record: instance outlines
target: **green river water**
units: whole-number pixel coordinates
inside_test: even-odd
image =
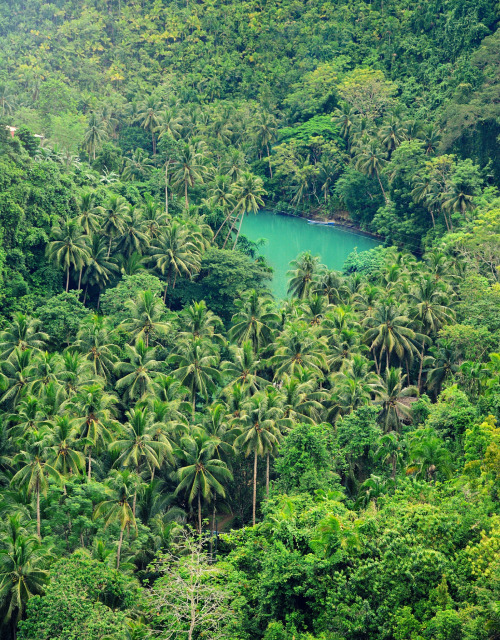
[[[379,244],[376,240],[338,227],[332,227],[308,224],[306,219],[281,215],[268,211],[261,211],[257,215],[251,214],[246,215],[242,227],[242,232],[248,239],[255,241],[266,237],[267,243],[258,250],[267,260],[274,270],[273,278],[270,287],[276,298],[285,298],[287,294],[287,273],[290,261],[294,260],[301,252],[308,250],[321,257],[321,262],[330,268],[340,270],[347,256],[356,248],[359,252],[373,248]]]

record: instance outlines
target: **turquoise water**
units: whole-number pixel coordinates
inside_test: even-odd
[[[290,261],[294,260],[301,252],[308,250],[321,257],[321,262],[330,268],[340,270],[347,256],[357,247],[358,252],[373,248],[379,244],[376,240],[340,228],[308,224],[305,219],[275,214],[268,211],[261,211],[257,215],[251,214],[246,215],[242,227],[242,232],[249,240],[256,241],[262,238],[267,238],[267,243],[258,250],[268,261],[275,271],[270,287],[274,295],[278,298],[285,298],[287,294],[287,273]]]

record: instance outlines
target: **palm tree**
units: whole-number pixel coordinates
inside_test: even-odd
[[[421,345],[420,362],[417,386],[420,392],[425,349],[425,344],[430,342],[429,336],[436,333],[445,325],[453,321],[455,315],[447,305],[447,297],[441,282],[435,280],[430,274],[421,278],[418,282],[414,290],[409,293],[409,299],[412,317],[417,321],[423,332],[424,336]]]
[[[77,220],[85,234],[88,235],[95,233],[100,229],[104,208],[100,206],[95,206],[95,195],[91,192],[85,192],[81,197],[78,209],[79,213]]]
[[[379,134],[381,142],[387,150],[389,159],[394,151],[406,138],[404,127],[400,120],[392,116],[381,128]]]
[[[260,153],[265,148],[267,152],[267,156],[269,165],[269,170],[271,179],[273,178],[269,145],[272,143],[276,136],[277,126],[276,118],[270,113],[264,111],[260,111],[257,116],[254,126],[254,133],[257,145]]]
[[[38,538],[41,539],[40,494],[46,495],[50,478],[57,482],[61,482],[61,475],[54,466],[47,461],[49,454],[47,436],[48,434],[46,429],[42,428],[38,431],[34,431],[28,435],[24,442],[21,446],[26,446],[13,457],[13,466],[16,468],[21,467],[13,477],[11,481],[13,485],[18,484],[27,488],[28,495],[34,494],[36,501],[36,509],[37,531]]]
[[[267,194],[263,186],[263,182],[261,178],[245,170],[232,187],[232,191],[234,199],[236,203],[232,213],[235,213],[234,218],[223,245],[224,248],[239,217],[240,221],[232,249],[235,249],[241,229],[244,215],[253,212],[255,215],[264,204],[263,196]]]
[[[205,172],[204,159],[205,159],[200,147],[191,143],[183,145],[178,157],[173,161],[173,178],[175,184],[184,188],[185,202],[186,209],[189,209],[188,189],[193,187],[197,182],[203,182]]]
[[[107,137],[107,133],[102,121],[96,113],[92,112],[89,117],[87,128],[84,134],[83,143],[89,154],[89,162],[91,156],[94,161],[96,158],[96,150]]]
[[[224,344],[224,339],[220,333],[215,331],[223,328],[223,324],[220,318],[208,309],[204,300],[199,301],[195,301],[188,307],[184,309],[181,315],[182,326],[184,330],[178,334],[180,338],[189,340],[191,337],[198,338],[206,338],[221,344]]]
[[[301,323],[300,324],[290,325],[278,338],[275,344],[275,353],[269,360],[269,364],[274,368],[276,380],[284,373],[293,375],[301,369],[309,369],[320,377],[323,377],[323,372],[327,367],[325,356],[326,346],[326,342],[324,338],[318,338],[313,335],[308,326]]]
[[[116,383],[116,389],[123,392],[123,397],[124,401],[139,400],[145,397],[145,395],[153,390],[153,383],[160,364],[155,358],[156,352],[156,348],[148,348],[143,340],[138,339],[135,346],[125,345],[125,350],[129,361],[120,362],[115,365],[115,369],[118,375],[123,375]]]
[[[63,408],[68,410],[76,419],[75,424],[80,432],[80,438],[87,450],[88,462],[88,482],[92,476],[92,452],[102,446],[109,443],[112,439],[112,430],[114,426],[114,406],[117,402],[116,397],[104,391],[102,385],[96,383],[82,386],[73,397],[64,404]]]
[[[396,479],[398,464],[402,462],[403,458],[403,448],[399,434],[395,432],[389,432],[380,437],[378,441],[378,448],[375,453],[375,459],[380,460],[384,463],[390,465],[391,469],[391,478],[395,481]]]
[[[134,253],[143,254],[149,245],[149,238],[143,222],[141,212],[132,205],[129,204],[127,216],[125,217],[123,229],[118,244],[118,249],[121,255],[129,257]]]
[[[16,514],[10,517],[2,532],[2,549],[0,549],[0,601],[2,601],[5,613],[3,625],[12,624],[12,636],[15,640],[17,626],[24,616],[26,604],[33,596],[42,594],[48,577],[48,567],[52,556],[47,549],[41,546],[38,538],[29,534],[27,530],[22,524],[20,514]]]
[[[73,345],[91,364],[94,375],[104,378],[105,381],[112,375],[117,357],[117,352],[118,348],[112,341],[112,336],[105,318],[97,315],[93,315],[91,321],[84,324],[77,334],[77,339]]]
[[[75,220],[66,220],[62,227],[53,227],[52,234],[56,239],[47,244],[46,253],[49,259],[55,263],[58,267],[62,267],[66,272],[66,292],[69,292],[69,284],[70,268],[72,267],[76,270],[81,270],[86,263],[88,258],[88,249],[85,238],[78,224]]]
[[[288,293],[302,300],[309,295],[314,279],[320,268],[319,260],[319,256],[313,256],[309,250],[299,255],[297,259],[291,262],[292,269],[286,274],[290,277],[288,288]]]
[[[411,359],[416,350],[415,341],[424,339],[422,335],[414,332],[409,326],[410,322],[409,318],[401,314],[400,310],[390,303],[377,307],[372,317],[368,317],[365,324],[369,327],[364,336],[364,341],[368,343],[375,360],[376,369],[380,374],[381,360],[385,353],[386,359],[386,368],[390,367],[390,358],[394,352],[401,362],[404,358]],[[377,350],[379,354],[379,360],[377,361],[376,354]]]
[[[31,349],[22,350],[16,347],[7,360],[0,360],[1,377],[0,375],[1,390],[5,392],[0,399],[0,404],[15,407],[19,400],[28,389],[33,378],[33,373],[34,369]]]
[[[449,478],[452,470],[452,460],[450,452],[444,445],[442,440],[432,428],[416,430],[413,435],[411,440],[409,453],[410,463],[407,469],[407,474],[414,474],[418,478],[432,480],[438,472]]]
[[[153,162],[142,148],[138,148],[132,152],[130,157],[124,158],[124,166],[122,174],[122,179],[132,181],[143,182],[147,180],[150,176],[153,165]]]
[[[214,455],[218,443],[217,439],[211,436],[202,429],[193,431],[192,435],[187,435],[181,438],[180,446],[175,452],[177,457],[183,461],[176,474],[179,483],[174,493],[186,492],[189,505],[197,498],[198,520],[198,531],[201,535],[202,523],[202,499],[209,502],[213,493],[225,497],[224,481],[232,480],[232,475],[225,462]]]
[[[317,274],[310,289],[312,294],[325,296],[329,304],[340,304],[347,295],[343,279],[338,271],[325,269]]]
[[[8,359],[16,349],[23,351],[29,349],[33,352],[43,350],[49,340],[49,335],[40,330],[41,321],[37,319],[29,317],[21,312],[15,312],[11,323],[8,328],[0,332],[0,360]]]
[[[68,414],[55,416],[53,420],[44,422],[51,429],[48,438],[51,464],[55,470],[59,472],[63,477],[67,477],[71,475],[77,475],[85,470],[85,461],[82,453],[74,448],[78,431],[78,420],[69,416]]]
[[[400,415],[411,420],[411,410],[409,406],[403,402],[405,398],[417,396],[418,392],[417,386],[404,386],[407,375],[403,375],[400,368],[391,367],[386,370],[378,388],[378,399],[377,404],[381,404],[382,410],[379,416],[379,420],[384,426],[384,430],[387,432],[394,430],[399,432],[401,425]]]
[[[123,327],[129,332],[134,339],[139,340],[144,340],[147,349],[151,339],[157,340],[166,337],[171,329],[171,325],[163,319],[166,309],[164,303],[153,294],[151,290],[140,292],[137,300],[128,300],[125,304],[131,317],[123,323]]]
[[[166,277],[166,284],[164,292],[164,302],[166,299],[167,289],[170,284],[175,288],[177,278],[184,276],[189,278],[200,269],[200,253],[198,248],[191,240],[187,225],[174,220],[165,230],[161,237],[151,246],[152,259],[155,263],[155,265],[162,275]]]
[[[446,340],[438,340],[437,346],[430,348],[431,355],[427,356],[424,360],[424,366],[427,373],[427,387],[429,391],[433,391],[438,395],[443,384],[447,379],[458,371],[460,366],[457,361],[457,351],[450,341]]]
[[[229,349],[231,356],[231,360],[222,362],[221,369],[225,378],[229,380],[227,387],[228,388],[236,384],[240,384],[242,389],[255,393],[259,388],[269,383],[265,379],[258,375],[259,367],[262,363],[255,357],[252,342],[248,340],[243,342],[241,348],[233,345]]]
[[[255,526],[256,518],[257,467],[258,457],[270,453],[276,446],[281,435],[276,422],[283,416],[280,408],[271,404],[268,395],[264,392],[258,392],[244,403],[245,413],[238,419],[238,426],[242,431],[235,441],[235,448],[243,451],[246,457],[253,453],[254,457],[254,464],[252,510],[252,522]]]
[[[384,167],[387,161],[383,158],[377,142],[371,142],[366,146],[363,145],[356,156],[355,168],[369,177],[375,175],[378,181],[386,204],[389,202],[380,177],[380,174]]]
[[[263,347],[271,342],[273,335],[273,329],[279,324],[279,316],[273,309],[273,303],[271,297],[266,295],[260,295],[254,290],[250,290],[244,297],[235,301],[235,305],[238,310],[232,318],[232,325],[229,332],[230,339],[240,344],[250,340],[256,353]]]
[[[142,128],[149,130],[152,139],[153,155],[156,155],[156,133],[160,127],[161,119],[161,115],[160,115],[162,106],[160,102],[156,100],[153,96],[149,96],[147,99],[138,105],[138,112],[136,118],[136,122],[138,122]]]
[[[107,257],[110,257],[112,241],[116,237],[122,235],[126,222],[126,217],[128,213],[128,205],[125,199],[120,196],[112,195],[105,210],[103,217],[102,233],[109,238]]]
[[[178,353],[172,355],[168,358],[168,362],[175,364],[177,368],[174,372],[175,377],[179,379],[183,385],[190,389],[193,415],[195,411],[196,394],[198,393],[207,399],[210,392],[214,389],[215,385],[220,379],[220,372],[216,367],[220,358],[215,351],[214,345],[210,341],[200,338],[192,338],[191,340],[179,343]]]
[[[319,422],[321,413],[323,408],[322,402],[324,402],[328,396],[327,392],[319,390],[317,380],[314,376],[306,377],[305,371],[297,370],[297,376],[292,376],[284,375],[281,390],[283,401],[283,416],[285,420],[295,424],[313,424]]]
[[[94,512],[94,520],[104,516],[106,529],[109,525],[118,524],[120,528],[120,535],[117,548],[117,556],[116,569],[118,570],[120,566],[121,551],[124,531],[126,527],[134,527],[137,534],[137,523],[130,504],[130,500],[135,493],[137,485],[137,479],[136,474],[126,470],[111,470],[107,483],[107,491],[110,495],[110,499],[102,502],[97,506]]]
[[[85,288],[83,302],[85,304],[89,285],[90,287],[98,287],[99,291],[98,296],[99,300],[101,290],[110,283],[113,273],[117,271],[117,267],[115,263],[110,260],[108,256],[108,248],[105,240],[101,235],[93,234],[88,237],[88,255],[81,281]]]

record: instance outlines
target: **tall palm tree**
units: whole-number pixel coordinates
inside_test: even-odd
[[[200,253],[198,248],[191,238],[186,224],[174,220],[170,225],[165,228],[164,232],[161,236],[151,247],[152,260],[154,261],[156,267],[162,275],[166,277],[166,284],[164,292],[164,300],[165,302],[168,286],[171,285],[175,288],[177,278],[183,276],[189,278],[200,269]]]
[[[100,228],[104,211],[104,207],[95,205],[95,194],[91,192],[87,192],[82,194],[78,208],[79,213],[78,214],[77,220],[85,234],[89,235],[97,232]]]
[[[109,525],[118,524],[120,529],[120,535],[117,548],[116,570],[120,569],[121,550],[123,542],[123,535],[126,527],[132,527],[137,531],[137,523],[132,510],[131,501],[136,490],[137,482],[136,474],[126,470],[112,470],[106,484],[107,491],[111,499],[102,502],[97,506],[94,512],[94,519],[104,518],[106,529]]]
[[[78,421],[67,414],[55,416],[55,417],[45,423],[50,429],[48,436],[49,449],[50,451],[49,456],[52,466],[65,478],[71,475],[77,475],[85,471],[85,460],[83,454],[75,448],[77,440],[78,430]]]
[[[411,410],[409,406],[404,403],[404,399],[418,395],[418,389],[414,386],[405,386],[406,377],[399,368],[390,367],[386,370],[378,388],[378,399],[377,404],[381,405],[382,409],[378,419],[384,426],[385,432],[394,431],[399,431],[401,426],[401,416],[411,419]]]
[[[120,196],[112,195],[104,212],[103,217],[102,231],[104,235],[108,237],[108,250],[107,257],[109,257],[111,252],[111,247],[113,239],[122,234],[124,230],[128,213],[128,205],[125,199]]]
[[[49,335],[40,330],[41,321],[37,319],[29,317],[21,312],[17,312],[13,314],[13,319],[8,328],[0,332],[0,359],[4,360],[9,358],[15,349],[22,351],[29,349],[33,352],[43,350],[49,340]]]
[[[240,177],[232,186],[232,192],[236,204],[233,210],[234,218],[223,245],[224,249],[238,218],[240,221],[234,243],[232,248],[235,249],[241,229],[243,219],[245,214],[252,213],[256,214],[264,204],[263,198],[267,193],[263,186],[263,182],[261,178],[251,173],[246,171]]]
[[[415,474],[417,478],[433,480],[438,472],[448,478],[452,475],[452,458],[448,449],[444,446],[443,441],[432,428],[428,429],[419,429],[412,435],[409,452],[410,463],[407,469],[407,474]]]
[[[424,359],[424,366],[427,373],[427,379],[426,383],[429,391],[433,391],[437,395],[440,391],[442,386],[445,381],[459,370],[460,365],[458,364],[457,351],[451,342],[446,340],[438,340],[437,346],[429,348],[431,354]]]
[[[88,260],[88,249],[85,238],[78,223],[74,220],[66,220],[61,227],[53,227],[52,234],[55,239],[47,244],[46,253],[49,259],[55,263],[58,267],[62,267],[66,272],[66,292],[69,292],[69,280],[71,266],[76,270],[81,270]]]
[[[389,202],[388,198],[383,186],[380,175],[387,161],[383,157],[379,146],[377,142],[371,142],[365,146],[362,146],[356,156],[355,168],[369,177],[376,176],[377,179],[386,204]]]
[[[84,134],[83,143],[89,154],[89,158],[96,159],[96,150],[107,137],[107,132],[101,118],[94,112],[92,112],[89,117],[88,121],[87,128]]]
[[[151,290],[147,290],[139,293],[137,300],[128,300],[125,304],[129,312],[130,318],[123,323],[123,327],[130,333],[133,339],[137,339],[144,340],[147,349],[150,345],[150,340],[157,340],[165,337],[171,329],[171,325],[164,320],[166,309],[164,304],[160,299],[155,296]]]
[[[179,344],[177,353],[170,356],[168,361],[177,366],[174,374],[181,382],[185,386],[190,389],[193,415],[195,411],[196,394],[198,393],[203,396],[206,400],[220,378],[220,373],[217,367],[219,357],[215,350],[214,346],[210,341],[200,338],[193,338],[190,340]]]
[[[274,311],[271,297],[266,295],[260,295],[254,290],[250,290],[244,297],[235,301],[235,305],[238,309],[236,313],[232,318],[232,325],[229,332],[230,339],[240,344],[248,340],[250,340],[256,353],[264,346],[268,344],[272,341],[273,333],[273,329],[278,326],[279,320],[279,315]]]
[[[342,102],[339,107],[335,112],[332,122],[340,128],[340,134],[347,142],[347,148],[349,152],[351,131],[355,118],[355,113],[354,108],[349,105],[348,103]]]
[[[135,206],[129,205],[127,214],[124,221],[123,229],[118,242],[118,249],[121,255],[129,257],[134,253],[143,254],[149,245],[149,238],[144,225],[141,213]]]
[[[4,391],[0,399],[0,404],[5,405],[12,408],[16,406],[18,402],[28,390],[33,379],[34,369],[32,353],[31,349],[22,350],[16,347],[7,360],[0,360],[0,366],[1,374],[0,378],[1,390]]]
[[[113,338],[107,321],[103,316],[93,315],[91,321],[84,324],[78,332],[76,340],[73,347],[83,354],[86,359],[91,363],[94,375],[104,378],[105,381],[112,376],[117,356],[118,347],[113,342]]]
[[[276,119],[271,113],[264,111],[260,111],[257,115],[254,125],[254,133],[259,153],[264,149],[266,149],[269,167],[270,177],[273,178],[269,145],[276,139],[277,124]]]
[[[181,465],[176,474],[178,483],[175,493],[186,492],[189,505],[197,499],[198,519],[198,531],[201,535],[202,523],[202,499],[209,502],[213,493],[225,497],[224,481],[232,480],[232,475],[225,462],[216,456],[215,452],[218,441],[202,429],[193,431],[192,435],[187,435],[181,438],[180,446],[175,452],[177,457],[182,460]]]
[[[152,139],[153,155],[156,155],[156,133],[160,127],[161,119],[161,114],[162,104],[153,96],[148,96],[147,99],[138,105],[138,112],[136,118],[136,122],[138,122],[142,128],[149,130]]]
[[[110,260],[108,256],[108,248],[105,240],[102,236],[95,233],[88,237],[88,255],[83,274],[81,278],[81,282],[85,287],[83,302],[85,304],[89,286],[94,287],[98,287],[99,291],[98,298],[100,297],[100,292],[104,287],[110,283],[113,273],[117,271],[117,267],[115,263]]]
[[[429,336],[434,335],[445,325],[451,323],[454,318],[453,312],[447,304],[447,295],[441,282],[435,280],[430,274],[420,278],[416,286],[410,293],[408,297],[412,316],[418,323],[424,335],[421,345],[419,373],[417,385],[420,392],[421,390],[422,373],[425,351],[425,344],[430,342]]]
[[[399,463],[401,465],[403,458],[403,446],[399,434],[395,432],[389,432],[380,437],[378,441],[378,447],[375,453],[375,459],[380,460],[384,463],[390,465],[391,469],[391,477],[395,482]]]
[[[42,427],[39,431],[34,431],[27,436],[22,445],[24,448],[13,457],[13,466],[18,469],[11,481],[13,485],[25,486],[29,495],[34,494],[36,502],[37,535],[41,540],[41,526],[40,497],[42,493],[46,495],[49,483],[49,479],[53,479],[56,483],[62,480],[61,475],[53,465],[48,462],[50,452],[48,449],[48,431]]]
[[[246,401],[244,405],[245,412],[238,421],[238,426],[241,430],[234,444],[236,449],[242,450],[246,456],[254,454],[253,492],[252,499],[252,522],[255,526],[256,518],[257,469],[258,457],[270,453],[276,446],[281,436],[277,422],[282,416],[282,410],[277,406],[273,406],[267,393],[263,392],[258,392]]]
[[[142,399],[154,388],[153,383],[160,364],[155,358],[156,354],[156,348],[148,348],[143,340],[138,339],[135,346],[129,345],[125,345],[125,349],[128,361],[118,362],[115,366],[116,373],[122,376],[117,381],[115,386],[117,390],[122,392],[124,401],[133,401]]]
[[[106,392],[101,384],[96,383],[82,386],[73,397],[64,404],[63,408],[68,410],[76,419],[75,423],[80,433],[80,439],[87,450],[88,466],[88,482],[92,476],[92,452],[101,447],[108,444],[112,439],[116,424],[113,419],[117,400],[116,396]]]
[[[309,250],[299,255],[299,257],[290,263],[293,268],[286,274],[290,277],[288,288],[288,293],[300,299],[307,297],[313,285],[314,278],[320,269],[319,256],[313,256]]]
[[[309,327],[302,323],[288,326],[278,338],[275,344],[275,353],[269,360],[269,364],[273,367],[276,380],[284,373],[292,375],[302,369],[308,369],[315,373],[321,378],[327,367],[325,355],[326,347],[326,341],[323,337],[319,338],[312,334]]]
[[[35,595],[42,595],[48,578],[48,569],[52,556],[48,550],[41,545],[38,538],[30,534],[22,524],[19,513],[10,517],[8,522],[4,526],[2,532],[2,549],[0,549],[0,601],[2,601],[5,614],[2,623],[6,625],[11,624],[12,636],[15,639],[17,626],[24,616],[27,602]]]
[[[255,356],[251,341],[248,340],[243,342],[241,348],[234,345],[229,348],[231,356],[231,360],[222,362],[221,369],[226,380],[229,380],[227,388],[237,384],[241,385],[242,389],[255,393],[260,388],[269,383],[258,374],[261,363]]]
[[[194,301],[190,306],[184,309],[181,315],[183,330],[179,334],[180,339],[201,338],[207,338],[223,345],[224,339],[221,334],[215,331],[223,328],[223,324],[220,318],[207,308],[205,301]]]
[[[204,163],[205,157],[200,146],[190,143],[186,143],[183,147],[180,152],[178,157],[173,161],[173,177],[174,183],[178,186],[182,186],[184,190],[185,202],[186,209],[189,209],[188,189],[194,187],[196,183],[203,182],[205,171],[205,167]]]
[[[299,424],[303,423],[312,424],[319,422],[323,407],[322,403],[327,399],[328,393],[318,389],[318,383],[315,376],[306,376],[304,371],[298,370],[296,376],[292,376],[284,375],[281,390],[283,402],[283,416],[288,424]]]

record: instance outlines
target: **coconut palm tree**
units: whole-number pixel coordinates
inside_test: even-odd
[[[272,342],[273,330],[278,326],[279,320],[279,315],[274,311],[271,296],[260,295],[254,290],[250,290],[244,297],[235,301],[237,312],[232,318],[232,325],[229,332],[230,339],[241,345],[245,341],[250,340],[256,353],[263,347]]]
[[[193,143],[187,143],[181,149],[178,156],[173,163],[173,176],[174,184],[184,189],[185,203],[186,210],[189,208],[188,190],[198,183],[202,183],[206,172],[205,167],[205,157],[201,146]]]
[[[2,621],[3,625],[11,625],[11,637],[15,639],[17,626],[24,616],[27,602],[36,595],[42,595],[48,578],[48,567],[53,557],[46,547],[42,547],[38,538],[30,534],[27,528],[23,524],[19,513],[9,517],[7,521],[2,528],[2,549],[0,549],[0,601],[2,601],[5,614]]]
[[[35,495],[36,505],[37,536],[41,540],[41,525],[40,498],[41,494],[46,495],[50,479],[58,482],[62,481],[62,476],[53,465],[48,462],[50,451],[48,447],[48,429],[41,427],[38,431],[34,431],[28,434],[21,446],[21,451],[14,456],[12,463],[14,468],[18,470],[12,478],[12,484],[26,487],[28,495]]]
[[[316,377],[312,376],[306,377],[305,372],[299,369],[296,376],[292,376],[284,375],[281,390],[283,405],[283,416],[285,420],[285,424],[299,424],[303,423],[312,424],[319,422],[323,407],[322,403],[326,400],[328,396],[327,392],[318,389],[318,383]]]
[[[232,192],[235,203],[236,203],[230,215],[234,214],[234,218],[227,235],[222,248],[224,249],[233,230],[239,218],[239,224],[234,243],[232,249],[235,249],[241,229],[243,219],[245,214],[252,213],[256,214],[264,204],[263,198],[267,193],[264,188],[262,179],[248,171],[244,171],[238,179],[232,184]],[[227,217],[223,224],[229,219]]]
[[[282,411],[278,406],[274,406],[266,392],[258,392],[247,400],[244,404],[244,413],[238,420],[238,427],[241,431],[234,443],[235,448],[241,450],[247,456],[253,453],[254,459],[252,509],[252,522],[255,526],[256,518],[257,469],[258,457],[269,453],[274,450],[281,436],[277,423],[282,416]]]
[[[275,344],[275,354],[268,360],[275,372],[275,378],[278,379],[285,373],[292,375],[301,369],[309,369],[321,378],[323,377],[323,372],[327,367],[325,355],[327,345],[325,338],[313,336],[308,325],[297,323],[287,327],[278,338]]]
[[[375,453],[375,459],[380,460],[385,464],[390,465],[391,471],[391,477],[395,482],[398,468],[398,464],[402,463],[404,456],[404,450],[400,435],[396,432],[390,432],[381,436],[378,441],[378,447]]]
[[[102,222],[102,217],[104,213],[104,207],[95,205],[95,194],[91,192],[87,192],[82,194],[78,208],[79,214],[78,212],[77,220],[85,234],[88,235],[98,232]]]
[[[150,177],[152,169],[154,165],[153,161],[148,156],[146,152],[141,148],[137,148],[131,153],[130,157],[124,157],[124,167],[122,173],[122,179],[139,182],[145,182]]]
[[[380,404],[382,409],[378,419],[384,426],[385,432],[394,431],[399,431],[401,427],[401,416],[411,420],[411,410],[409,406],[403,402],[405,398],[417,396],[418,392],[417,386],[404,386],[407,376],[402,374],[401,368],[391,367],[385,370],[384,375],[377,390],[378,396],[377,404]]]
[[[217,367],[219,357],[212,342],[202,338],[192,338],[190,341],[181,342],[178,346],[178,352],[172,355],[168,358],[168,362],[173,364],[177,367],[174,372],[174,376],[180,380],[182,384],[190,389],[193,416],[195,411],[196,394],[198,393],[207,399],[210,392],[214,389],[215,385],[220,379],[220,373]]]
[[[196,338],[207,338],[220,344],[224,344],[224,337],[215,331],[223,329],[223,324],[220,318],[208,309],[204,300],[198,302],[194,301],[189,307],[185,308],[181,314],[181,319],[183,330],[179,334],[179,338],[183,340],[188,340],[193,337]]]
[[[95,112],[92,112],[89,117],[86,131],[84,132],[83,145],[87,149],[89,156],[89,162],[91,157],[94,161],[96,158],[96,150],[108,136],[107,135],[106,129],[102,120]]]
[[[460,367],[457,361],[457,351],[450,341],[446,340],[438,340],[437,346],[430,348],[430,355],[424,359],[424,368],[427,372],[427,380],[426,382],[428,390],[433,392],[438,395],[444,382],[457,372]]]
[[[79,427],[78,420],[67,414],[55,416],[52,420],[45,421],[45,424],[49,427],[50,431],[47,438],[49,445],[49,458],[54,469],[60,473],[64,479],[71,475],[77,475],[85,471],[85,460],[83,454],[75,448],[79,431]]]
[[[94,519],[104,518],[106,528],[111,525],[115,524],[119,525],[120,531],[120,535],[117,548],[117,554],[116,569],[120,569],[121,550],[123,542],[123,535],[126,528],[133,527],[137,531],[137,523],[132,510],[131,504],[131,500],[137,488],[137,478],[136,474],[127,470],[112,470],[107,481],[106,486],[110,499],[102,502],[97,506],[94,512]]]
[[[63,268],[66,272],[66,292],[69,292],[69,280],[71,267],[80,272],[87,262],[89,254],[85,236],[76,220],[66,220],[61,227],[53,227],[52,234],[55,239],[47,244],[46,253],[48,258],[59,267]]]
[[[127,214],[125,218],[122,232],[119,238],[117,248],[121,255],[129,257],[134,253],[144,254],[149,245],[149,238],[144,225],[141,212],[133,205],[129,205]]]
[[[270,383],[258,374],[261,364],[260,360],[256,358],[251,341],[247,340],[242,343],[241,347],[233,345],[229,348],[231,359],[230,361],[224,361],[221,366],[221,370],[225,379],[229,381],[226,388],[229,388],[236,384],[240,385],[243,390],[247,390],[254,394],[260,388]]]
[[[293,268],[286,274],[290,277],[288,288],[288,293],[300,299],[306,298],[309,294],[313,285],[314,280],[322,265],[319,264],[319,256],[313,256],[308,250],[290,263]]]
[[[143,340],[147,349],[150,345],[150,340],[158,340],[165,337],[171,329],[171,325],[164,320],[166,309],[164,303],[153,294],[151,290],[147,290],[139,293],[137,300],[128,300],[125,304],[129,312],[130,318],[121,324],[131,335],[133,339]]]
[[[105,238],[95,233],[89,236],[87,245],[88,255],[82,277],[80,282],[85,286],[83,303],[86,302],[88,287],[98,287],[99,290],[98,299],[99,300],[101,290],[109,284],[113,275],[118,269],[115,263],[111,261],[108,256],[108,249]]]
[[[444,446],[443,441],[432,428],[421,428],[412,434],[412,438],[410,442],[409,455],[410,462],[406,472],[408,474],[415,474],[416,478],[426,479],[430,481],[435,479],[437,472],[448,478],[452,475],[452,458],[448,449]]]
[[[276,139],[277,121],[273,114],[265,111],[259,111],[257,114],[253,129],[255,140],[260,154],[264,148],[267,153],[267,155],[271,180],[273,178],[270,153],[270,145]]]
[[[136,118],[136,122],[138,122],[142,128],[149,130],[152,139],[153,155],[156,155],[156,133],[160,127],[161,119],[161,114],[162,104],[153,96],[148,96],[145,100],[138,105],[138,112]]]
[[[112,334],[107,321],[103,316],[93,315],[90,321],[84,324],[78,332],[76,340],[73,347],[81,353],[91,363],[93,374],[107,380],[112,376],[117,357],[117,352],[118,348],[113,342]]]
[[[361,146],[355,158],[355,168],[369,177],[376,176],[377,179],[386,204],[389,202],[387,195],[384,189],[380,175],[387,161],[382,156],[381,150],[377,142],[371,142],[366,145]]]
[[[37,319],[29,317],[21,312],[14,313],[12,321],[6,329],[0,332],[0,359],[4,360],[9,358],[16,348],[22,351],[29,349],[33,352],[39,351],[44,349],[49,339],[49,335],[40,330],[41,321]]]
[[[124,401],[134,401],[143,399],[148,393],[152,392],[154,385],[154,379],[161,364],[155,359],[156,353],[156,348],[148,348],[143,340],[137,339],[135,346],[129,345],[125,345],[125,350],[128,361],[119,362],[115,364],[115,370],[117,374],[122,376],[117,381],[115,386],[118,391],[122,392]]]
[[[12,408],[16,406],[18,402],[28,390],[33,379],[34,372],[32,350],[30,349],[22,350],[16,347],[7,360],[0,360],[1,377],[0,375],[1,390],[4,391],[0,399],[0,404]]]
[[[202,499],[208,503],[214,494],[225,497],[224,481],[232,480],[232,474],[224,461],[217,457],[215,452],[219,441],[201,429],[195,431],[190,435],[182,436],[179,448],[175,451],[176,457],[181,460],[181,465],[176,473],[178,484],[175,492],[177,496],[181,491],[187,494],[188,503],[192,504],[195,499],[197,500],[198,521],[198,531],[201,535],[202,523]]]
[[[166,284],[164,292],[164,301],[166,301],[166,295],[169,284],[174,288],[178,277],[190,277],[200,269],[200,253],[198,248],[191,238],[187,225],[181,222],[174,220],[171,224],[166,227],[162,235],[151,247],[152,260],[154,261],[156,269],[166,278]]]
[[[112,195],[104,212],[102,228],[102,233],[109,239],[107,257],[110,257],[112,243],[113,239],[123,234],[126,222],[126,218],[128,214],[128,205],[125,199],[120,196]]]

